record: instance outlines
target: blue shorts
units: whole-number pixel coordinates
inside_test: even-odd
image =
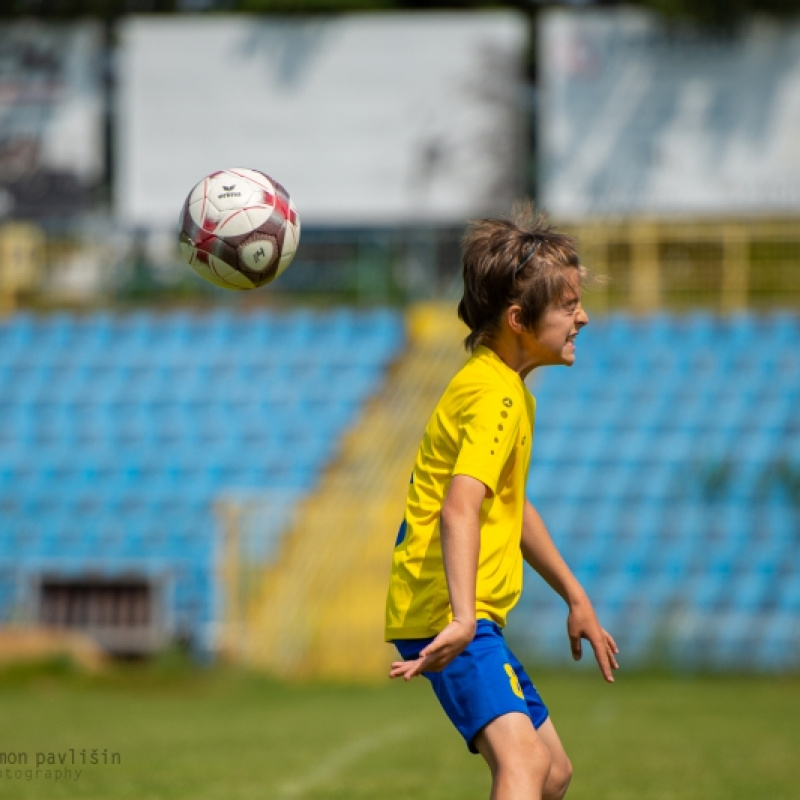
[[[547,720],[549,713],[540,696],[524,669],[505,643],[500,626],[491,621],[483,619],[478,621],[475,637],[468,647],[440,672],[424,672],[447,715],[464,738],[471,752],[476,753],[474,738],[488,724],[497,717],[514,712],[527,714],[537,729]],[[423,639],[394,640],[394,644],[404,660],[414,659],[425,646],[432,641],[432,637]]]

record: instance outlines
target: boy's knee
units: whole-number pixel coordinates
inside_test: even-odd
[[[569,787],[572,776],[572,765],[568,758],[565,757],[560,759],[553,759],[548,777],[543,790],[543,800],[561,800],[565,795]]]
[[[531,787],[531,790],[543,791],[547,781],[552,765],[552,756],[548,747],[538,739],[533,739],[521,748],[508,748],[498,762],[496,776],[508,781],[513,785],[521,787]]]
[[[552,754],[548,746],[542,740],[537,737],[533,744],[533,750],[530,756],[534,763],[533,765],[536,770],[540,770],[547,774],[552,770],[553,760]]]
[[[546,784],[551,771],[553,762],[552,753],[544,742],[537,738],[531,742],[527,751],[520,759],[519,767],[522,771],[526,772],[533,781],[543,788]]]

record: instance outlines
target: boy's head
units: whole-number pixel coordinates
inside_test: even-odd
[[[575,297],[586,272],[580,261],[574,240],[553,230],[534,210],[529,202],[516,209],[512,220],[484,219],[471,223],[464,240],[463,255],[463,272],[464,292],[458,307],[458,315],[471,330],[465,341],[466,348],[473,352],[478,345],[491,343],[499,330],[505,313],[512,304],[520,307],[520,323],[528,330],[535,332],[546,309],[554,303],[564,303]]]

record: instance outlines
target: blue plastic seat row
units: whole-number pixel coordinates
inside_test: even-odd
[[[73,353],[76,349],[101,352],[113,350],[125,355],[137,350],[154,355],[177,348],[189,353],[214,351],[229,356],[237,350],[273,348],[276,354],[288,351],[312,353],[324,342],[324,350],[372,349],[384,359],[392,356],[402,344],[405,337],[402,320],[397,313],[388,309],[357,310],[338,309],[331,312],[318,311],[270,312],[235,315],[231,313],[190,313],[113,315],[97,314],[79,318],[68,314],[48,317],[20,314],[0,326],[0,365],[26,354],[30,357],[20,364],[41,359],[48,362],[54,352]]]
[[[702,614],[723,615],[748,629],[800,603],[800,519],[797,489],[800,482],[800,357],[796,344],[800,314],[722,317],[703,313],[681,317],[668,315],[642,318],[614,315],[594,321],[578,340],[578,361],[572,370],[544,370],[534,375],[532,390],[537,399],[537,426],[527,490],[571,566],[595,597],[602,614],[636,632],[636,653],[661,636],[671,638],[676,659],[692,651],[708,663],[726,663],[733,644],[744,635],[733,630],[713,642],[674,632],[676,620],[691,620]],[[539,614],[552,614],[546,601],[536,597],[528,630],[539,629]],[[761,663],[778,663],[774,636]],[[533,636],[545,653],[556,645]]]
[[[381,381],[387,361],[403,347],[402,323],[398,314],[319,313],[234,315],[227,310],[215,314],[62,316],[48,321],[28,315],[0,324],[0,406],[0,563],[35,571],[44,565],[97,563],[109,569],[139,563],[174,573],[175,612],[193,624],[210,614],[214,541],[213,504],[221,489],[292,492],[283,515],[315,482],[336,449],[338,437]],[[725,660],[727,651],[760,621],[800,605],[796,488],[800,467],[800,366],[796,346],[800,317],[789,314],[724,318],[699,314],[640,318],[618,315],[595,321],[579,338],[579,361],[572,370],[543,370],[531,386],[539,405],[528,490],[568,560],[610,622],[619,622],[641,654],[669,621],[676,654],[692,648],[704,658]],[[546,652],[558,627],[559,651],[567,654],[562,609],[534,590],[522,603],[537,619],[528,627]],[[269,559],[283,526],[273,508],[252,513],[247,541],[253,558]],[[681,623],[717,614],[737,622],[729,635],[705,643]],[[779,634],[762,635],[767,661],[774,665]]]
[[[280,534],[277,524],[316,482],[367,397],[379,387],[387,367],[406,341],[402,315],[389,309],[306,311],[233,314],[230,310],[207,313],[173,313],[17,315],[0,322],[0,578],[5,567],[13,574],[14,590],[0,593],[0,617],[6,618],[30,576],[44,570],[66,574],[142,571],[170,575],[170,615],[200,636],[213,608],[213,562],[217,536],[214,504],[221,491],[274,491],[286,498],[287,506],[279,515],[273,502],[267,515],[274,540],[253,535],[248,541],[259,544],[262,559]]]

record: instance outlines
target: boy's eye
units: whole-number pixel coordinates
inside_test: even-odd
[[[580,305],[580,297],[574,296],[563,300],[563,306],[564,310],[570,313],[574,312],[576,308]]]

